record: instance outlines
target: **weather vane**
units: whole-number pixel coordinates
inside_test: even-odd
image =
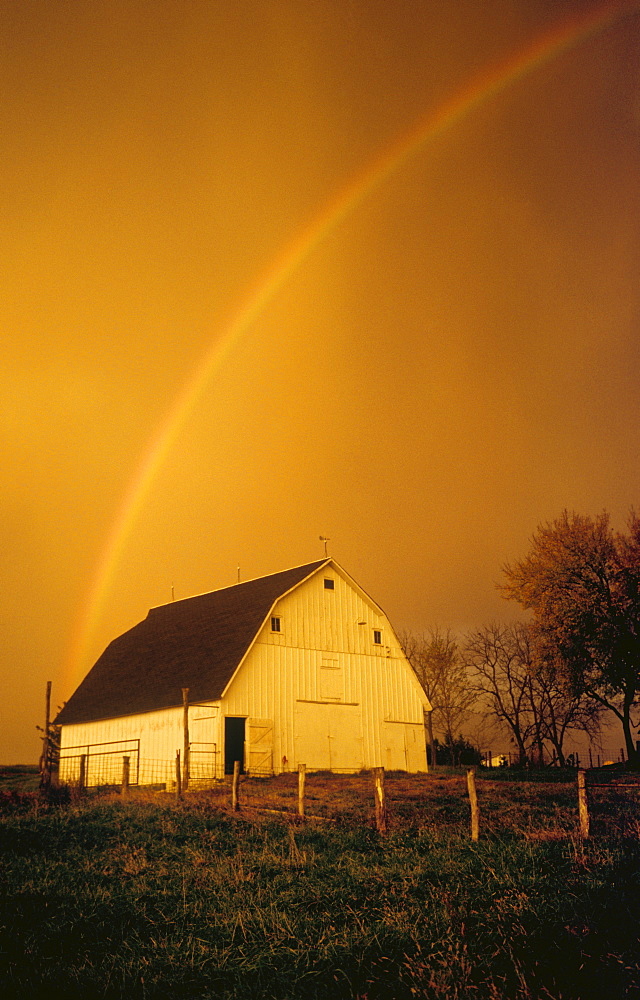
[[[327,537],[323,536],[319,536],[319,540],[324,543],[324,554],[326,558],[328,554],[327,551],[327,544],[330,539]]]

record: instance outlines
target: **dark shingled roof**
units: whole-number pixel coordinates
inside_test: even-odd
[[[75,724],[172,707],[182,704],[181,688],[189,687],[189,702],[194,703],[219,699],[232,676],[264,622],[276,600],[331,560],[322,560],[195,597],[175,602],[150,610],[146,619],[110,643],[87,676],[57,716],[56,724]]]

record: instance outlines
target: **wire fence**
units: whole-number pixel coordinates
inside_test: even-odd
[[[125,753],[121,750],[115,751],[98,752],[93,748],[84,748],[83,754],[74,749],[74,753],[64,752],[59,759],[58,784],[88,788],[117,787],[126,782],[123,775],[127,775],[126,785],[168,790],[176,787],[176,761],[141,757],[138,751]],[[218,753],[214,750],[191,750],[189,766],[189,786],[194,787],[206,787],[221,778]]]
[[[582,838],[622,835],[636,837],[640,835],[640,773],[609,765],[592,769],[548,768],[529,773],[514,770],[512,774],[481,768],[442,768],[430,773],[413,773],[376,768],[350,774],[308,770],[302,765],[271,777],[241,771],[237,761],[232,776],[212,777],[209,769],[198,781],[197,768],[186,786],[189,792],[205,791],[204,797],[191,800],[199,806],[234,812],[277,814],[300,821],[306,819],[332,823],[370,824],[374,806],[376,827],[382,833],[416,822],[416,818],[465,827],[470,810],[472,840],[477,840],[481,834],[498,835],[514,826],[514,800],[521,810],[519,826],[525,836],[547,837],[570,836],[578,828]],[[174,794],[177,802],[184,798],[178,755],[176,761],[148,760],[140,762],[137,788]],[[76,782],[71,788],[71,797],[115,789],[128,796],[131,759],[123,756],[121,780],[101,780],[106,776],[113,779],[114,773],[111,763],[101,771],[99,755],[93,753],[90,764],[94,778],[92,788]],[[515,798],[502,778],[517,782],[562,782],[518,792]]]
[[[83,745],[64,749],[59,757],[58,784],[87,788],[99,788],[120,787],[124,782],[126,772],[128,786],[174,790],[177,782],[176,765],[180,770],[182,784],[185,779],[184,761],[177,763],[176,758],[171,760],[142,757],[138,740],[128,744],[124,740],[108,744]],[[232,768],[227,768],[217,745],[213,743],[192,743],[189,747],[189,755],[187,784],[190,789],[207,788],[229,776],[232,772]],[[272,777],[275,772],[271,758],[251,766],[240,766],[243,775],[259,778]],[[280,773],[297,773],[297,767],[290,764],[285,757],[281,764]],[[331,774],[354,774],[352,768],[331,768]]]
[[[211,787],[233,769],[227,766],[216,743],[190,743],[186,769],[184,759],[157,759],[141,756],[139,740],[115,741],[64,748],[60,754],[58,780],[59,784],[87,788],[105,788],[121,786],[173,790],[181,784],[193,789]],[[586,752],[568,754],[562,768],[556,759],[541,763],[528,759],[524,761],[514,752],[496,754],[486,751],[480,754],[480,772],[489,770],[501,777],[536,780],[560,780],[567,769],[584,770],[623,769],[627,762],[624,750],[596,750],[590,747]],[[240,765],[240,773],[257,778],[273,776],[275,770],[270,756],[267,762],[262,760],[253,767]],[[438,764],[430,769],[436,773],[440,767],[467,766],[475,761],[441,759],[438,754]],[[298,768],[283,758],[279,770],[285,773],[295,772]],[[331,773],[342,774],[354,773],[352,769],[332,769]]]
[[[79,745],[66,748],[60,752],[58,770],[59,782],[63,784],[80,784],[86,787],[101,785],[113,785],[121,783],[123,771],[123,757],[129,758],[130,783],[139,784],[141,762],[139,738],[133,740],[109,741],[104,743]]]
[[[624,748],[604,747],[589,747],[582,750],[573,750],[565,755],[562,764],[557,757],[544,754],[541,761],[538,754],[530,754],[524,761],[518,753],[511,751],[500,753],[494,753],[489,750],[481,751],[481,766],[491,768],[555,767],[586,768],[598,768],[627,762],[627,757]],[[447,761],[438,759],[438,763],[451,763]]]

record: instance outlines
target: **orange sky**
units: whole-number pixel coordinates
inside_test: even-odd
[[[581,2],[393,0],[134,0],[84,3],[0,0],[2,171],[0,454],[3,482],[2,716],[0,761],[35,761],[46,680],[52,679],[54,704],[66,699],[108,641],[169,599],[234,583],[238,562],[244,579],[321,557],[320,533],[331,537],[329,551],[377,599],[398,627],[466,627],[515,613],[494,591],[502,562],[523,555],[535,526],[567,507],[589,514],[608,508],[619,527],[640,495],[638,357],[640,194],[640,6],[629,5],[596,32],[515,81],[418,149],[316,242],[231,344],[228,331],[270,267],[357,176],[479,74],[516,56],[546,32],[617,5]],[[203,392],[178,428],[106,566],[104,554],[150,449],[200,365],[226,339],[228,351],[212,368]]]

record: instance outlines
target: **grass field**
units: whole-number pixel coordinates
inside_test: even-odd
[[[382,839],[373,828],[371,776],[308,776],[307,810],[325,818],[306,822],[262,810],[296,808],[295,776],[245,781],[241,790],[242,812],[230,814],[228,786],[189,795],[178,805],[169,795],[94,796],[57,807],[41,803],[33,792],[5,792],[0,823],[2,894],[0,901],[0,956],[3,997],[128,998],[347,998],[401,1000],[412,998],[545,998],[595,1000],[640,997],[640,859],[638,790],[600,789],[594,792],[594,837],[583,843],[578,836],[575,782],[477,779],[482,813],[481,841],[470,842],[464,773],[433,776],[387,775],[391,831]],[[0,791],[9,778],[0,772]]]

